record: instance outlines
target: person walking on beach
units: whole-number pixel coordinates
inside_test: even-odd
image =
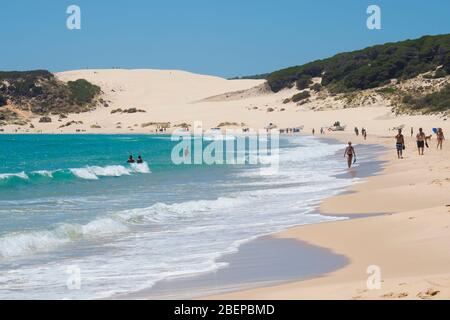
[[[351,166],[354,162],[353,161],[354,158],[356,161],[356,153],[353,146],[351,142],[348,142],[348,145],[345,150],[344,157],[344,158],[348,158],[347,159],[348,168],[351,168]]]
[[[312,134],[315,135],[315,129],[313,127],[312,132]]]
[[[364,139],[365,140],[366,140],[367,134],[367,132],[365,128],[362,128],[361,132]]]
[[[424,150],[426,137],[425,133],[424,133],[422,128],[419,128],[419,131],[417,135],[416,134],[416,139],[419,155],[424,155]]]
[[[403,159],[403,155],[402,154],[405,147],[404,137],[402,133],[402,129],[398,129],[398,133],[395,138],[396,138],[396,147],[398,158],[399,159]]]
[[[359,131],[357,127],[354,128],[354,129],[356,136],[359,136]]]
[[[411,127],[411,137],[413,137],[414,131],[413,127]]]
[[[438,130],[436,134],[437,136],[437,149],[438,149],[442,150],[443,142],[444,138],[445,139],[442,128],[438,128]]]

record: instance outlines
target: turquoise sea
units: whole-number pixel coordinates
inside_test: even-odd
[[[227,266],[216,261],[219,257],[237,250],[241,243],[296,225],[322,222],[338,219],[313,213],[315,206],[324,198],[342,191],[353,180],[336,177],[346,169],[340,152],[342,146],[306,136],[282,136],[279,145],[280,163],[278,171],[262,175],[261,165],[175,165],[171,160],[171,151],[177,143],[165,135],[0,135],[0,299],[84,299],[103,298],[135,292],[150,287],[160,280],[212,271]],[[130,154],[143,156],[145,164],[130,165],[125,162]],[[204,148],[211,142],[204,139]]]

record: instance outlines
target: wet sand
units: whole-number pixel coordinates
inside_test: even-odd
[[[293,239],[284,239],[272,236],[265,236],[241,245],[237,253],[224,256],[216,262],[226,264],[226,266],[214,272],[187,277],[169,279],[158,282],[152,288],[130,295],[114,297],[120,299],[189,299],[241,290],[282,284],[297,280],[311,279],[344,267],[350,262],[345,256],[334,253],[330,250]],[[376,144],[359,145],[358,150],[363,155],[368,153],[372,157],[361,156],[362,162],[350,172],[343,173],[335,177],[342,179],[365,178],[376,174],[381,170],[383,162],[376,159],[378,155],[386,149]],[[371,214],[351,215],[352,219],[378,215],[379,213]],[[321,138],[329,143],[342,143],[335,139]],[[335,157],[342,157],[343,149],[336,153]],[[313,214],[321,213],[316,210]],[[342,189],[342,193],[348,192]]]
[[[350,263],[342,268],[315,278],[248,290],[242,290],[227,294],[208,296],[208,299],[389,299],[450,299],[450,252],[447,247],[450,240],[450,198],[449,151],[448,146],[442,151],[435,149],[435,140],[430,144],[430,148],[425,150],[425,156],[418,156],[414,138],[406,137],[406,150],[403,159],[398,159],[395,152],[393,136],[371,136],[366,143],[383,145],[389,150],[381,155],[380,160],[384,161],[382,172],[364,179],[363,183],[352,185],[346,192],[327,199],[320,205],[320,213],[336,216],[349,216],[379,213],[386,213],[381,215],[320,224],[300,226],[275,234],[278,239],[295,239],[330,250],[334,253],[348,257]],[[371,275],[367,268],[374,266],[378,268],[377,278],[381,287],[370,287],[366,284]],[[335,135],[344,142],[355,137],[344,133]]]
[[[328,250],[290,239],[279,239],[267,236],[241,245],[237,253],[224,256],[216,262],[228,264],[214,272],[187,277],[169,279],[161,281],[151,288],[134,294],[115,298],[138,299],[191,299],[206,295],[221,293],[282,283],[298,279],[304,279],[318,276],[344,266],[348,261],[346,257],[334,254]]]

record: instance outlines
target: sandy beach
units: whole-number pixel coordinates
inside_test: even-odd
[[[326,200],[319,207],[321,215],[348,216],[366,214],[377,214],[366,218],[300,226],[272,236],[282,239],[292,239],[328,250],[349,260],[349,264],[339,269],[308,280],[261,288],[207,297],[226,299],[450,299],[450,252],[448,248],[450,219],[450,148],[444,140],[444,151],[436,150],[436,139],[434,135],[424,156],[418,156],[414,137],[410,137],[410,128],[414,128],[414,136],[420,126],[429,134],[432,128],[441,127],[448,136],[450,124],[444,115],[396,115],[383,99],[349,107],[341,100],[330,97],[315,96],[305,105],[283,102],[297,92],[295,88],[273,93],[268,92],[263,80],[231,80],[172,70],[80,70],[56,74],[60,80],[67,81],[82,78],[100,86],[103,91],[102,97],[107,104],[89,112],[68,115],[62,119],[55,115],[50,123],[40,123],[38,118],[30,118],[33,128],[10,125],[4,127],[4,133],[106,133],[110,134],[133,133],[151,134],[156,132],[158,123],[170,123],[169,133],[183,123],[191,124],[202,120],[204,130],[211,127],[260,129],[272,123],[280,128],[304,126],[303,133],[310,134],[314,128],[317,136],[336,139],[344,145],[349,140],[356,144],[356,153],[360,144],[375,144],[387,148],[378,159],[383,162],[383,171],[351,187],[340,195]],[[405,159],[396,159],[394,135],[398,126],[403,126],[406,143]],[[381,289],[369,290],[366,284],[369,266],[379,267],[382,282]],[[336,120],[347,126],[345,132],[333,132],[326,130],[324,135],[319,135],[319,130],[332,125]],[[350,133],[354,127],[365,127],[368,132],[367,140]],[[134,107],[138,112],[122,112]]]
[[[308,300],[371,301],[450,300],[450,18],[450,1],[298,1],[175,1],[79,1],[72,3],[53,1],[29,1],[26,11],[20,1],[5,1],[0,13],[4,28],[0,78],[0,300],[145,300],[152,314],[163,313],[161,318],[255,317],[290,318],[304,303],[316,309]]]
[[[436,150],[435,141],[431,143],[424,156],[419,156],[415,147],[415,139],[407,137],[407,151],[404,159],[398,160],[394,150],[392,137],[370,136],[366,143],[378,143],[390,148],[381,158],[384,162],[384,168],[380,174],[366,179],[363,183],[352,186],[345,194],[330,198],[323,202],[320,208],[322,214],[351,216],[365,213],[384,214],[372,217],[296,227],[274,235],[282,239],[296,239],[320,247],[330,249],[333,253],[345,255],[351,261],[346,267],[319,277],[304,281],[210,297],[222,299],[448,299],[450,295],[450,254],[447,244],[450,239],[450,201],[449,150],[440,151]],[[369,290],[366,283],[370,275],[366,272],[369,266],[378,266],[381,273],[381,288]],[[352,140],[361,144],[360,138],[345,134],[334,136],[343,141]]]

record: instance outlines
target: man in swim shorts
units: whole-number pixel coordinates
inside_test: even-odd
[[[426,137],[425,133],[424,133],[422,128],[419,128],[419,131],[416,136],[416,140],[418,149],[419,155],[424,155],[424,150]]]
[[[402,129],[398,129],[398,133],[395,138],[396,138],[396,147],[398,158],[399,159],[403,159],[403,157],[402,153],[405,147],[404,137],[402,133]]]

